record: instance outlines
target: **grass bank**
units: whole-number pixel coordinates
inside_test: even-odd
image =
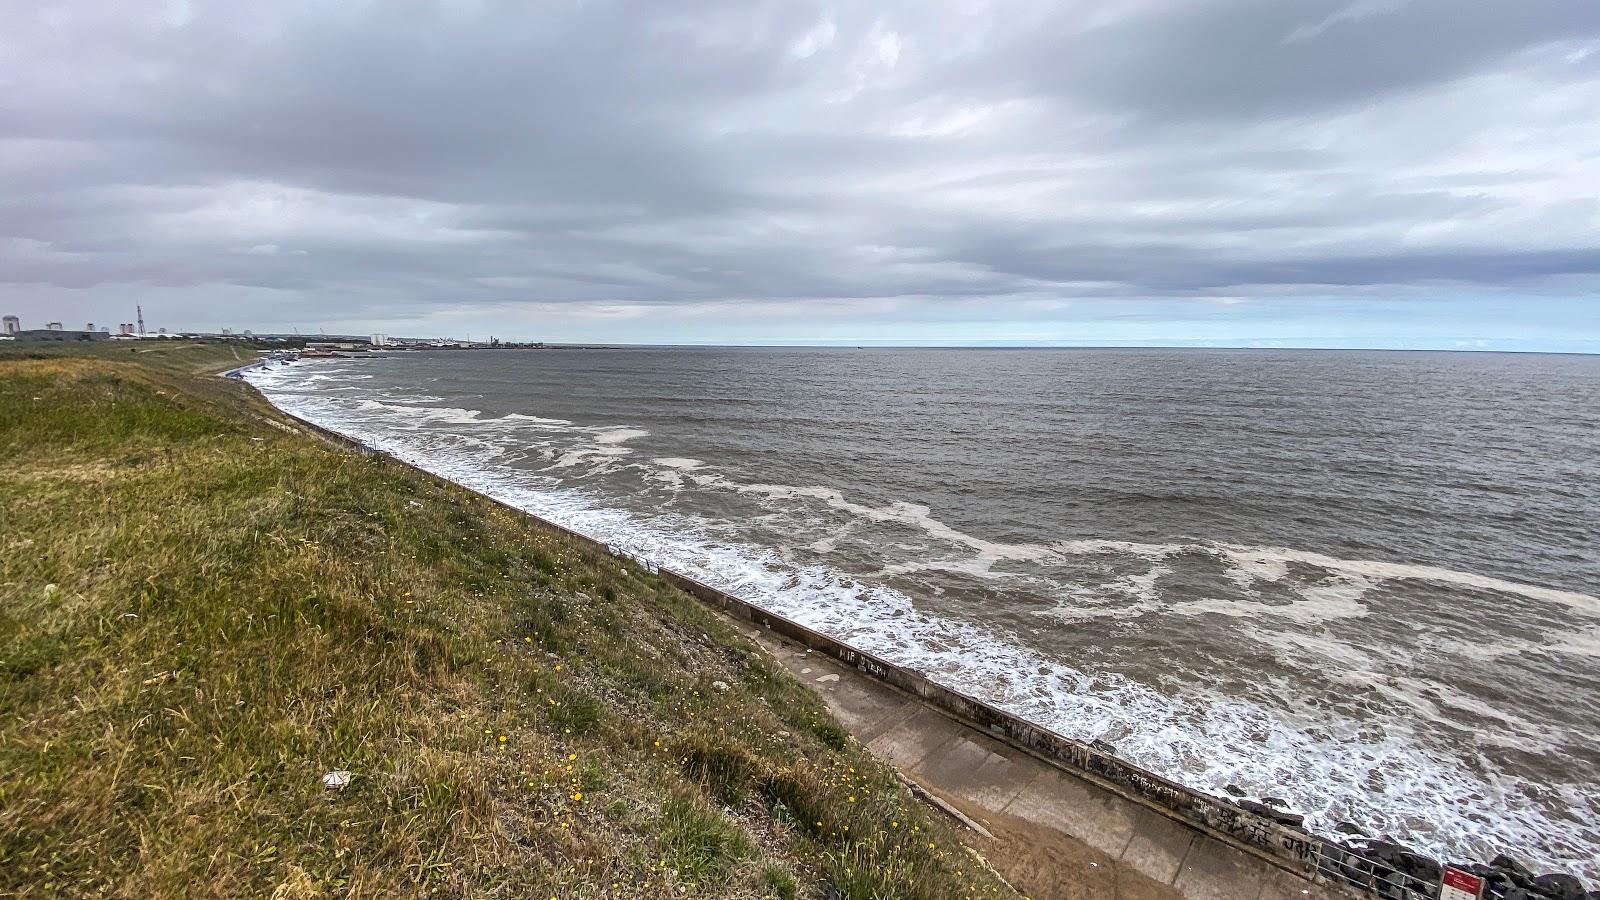
[[[230,347],[24,349],[0,350],[0,895],[588,897],[644,896],[923,898],[1010,896],[959,842],[947,823],[904,793],[888,770],[847,737],[809,690],[792,680],[760,648],[690,598],[636,566],[581,547],[479,497],[395,463],[330,447],[289,426],[245,386],[203,374],[233,365]],[[325,789],[324,773],[350,771],[344,790]]]

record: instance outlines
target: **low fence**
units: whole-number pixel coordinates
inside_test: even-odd
[[[865,675],[906,692],[976,728],[1049,761],[1065,771],[1209,835],[1310,882],[1352,887],[1387,900],[1430,900],[1439,896],[1439,884],[1413,878],[1340,845],[1249,811],[1225,799],[1213,797],[1132,764],[1090,744],[1068,738],[865,651],[856,648],[719,589],[484,494],[489,501],[582,544],[630,560],[717,610],[834,658]],[[290,413],[283,413],[321,437],[371,456],[395,459],[388,453]]]

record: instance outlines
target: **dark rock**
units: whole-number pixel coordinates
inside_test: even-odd
[[[1388,880],[1379,882],[1376,886],[1376,895],[1383,900],[1413,900],[1406,889],[1400,884]]]
[[[1443,871],[1443,866],[1434,859],[1418,853],[1408,851],[1401,854],[1397,869],[1418,880],[1437,884],[1442,879]]]
[[[1532,879],[1531,888],[1539,893],[1556,900],[1584,900],[1584,888],[1579,878],[1563,873],[1541,875]]]
[[[1234,797],[1243,797],[1246,792],[1241,788],[1234,784],[1230,784],[1224,786],[1224,791]]]
[[[1367,860],[1354,848],[1345,844],[1327,842],[1322,845],[1320,868],[1326,871],[1336,872],[1353,883],[1365,884],[1372,869],[1372,863]]]
[[[1503,873],[1484,863],[1458,863],[1451,864],[1452,867],[1484,879],[1485,883],[1484,896],[1492,898],[1498,896],[1497,891],[1502,892],[1511,886]]]
[[[1095,739],[1089,744],[1092,748],[1108,755],[1116,755],[1116,749],[1114,745],[1106,741],[1099,739]]]
[[[1372,886],[1379,886],[1390,883],[1396,878],[1397,873],[1394,867],[1385,860],[1386,855],[1382,846],[1375,850],[1371,843],[1347,845],[1353,855],[1352,860],[1354,864],[1351,868],[1355,868],[1360,872],[1360,876],[1352,879],[1357,883]]]
[[[1304,815],[1292,813],[1261,803],[1246,799],[1235,801],[1240,808],[1273,821],[1290,827],[1299,828],[1303,827]]]
[[[1383,868],[1396,873],[1398,877],[1390,880],[1408,880],[1422,884],[1421,888],[1407,884],[1410,889],[1425,893],[1434,890],[1442,878],[1443,866],[1432,858],[1414,851],[1396,842],[1388,840],[1369,841],[1362,854],[1377,863]]]
[[[1430,900],[1439,896],[1441,884],[1437,881],[1431,881],[1408,876],[1405,882],[1411,896],[1406,900],[1417,900],[1417,898],[1426,898]]]
[[[1532,883],[1533,876],[1532,872],[1516,860],[1505,854],[1500,854],[1491,859],[1490,866],[1495,869],[1508,875],[1513,882],[1525,886]]]
[[[1391,840],[1385,839],[1369,842],[1365,856],[1383,862],[1391,867],[1400,869],[1400,861],[1404,855],[1410,853],[1409,849]]]
[[[1287,800],[1275,797],[1262,797],[1261,802],[1267,805],[1282,809],[1287,809],[1289,805]]]
[[[1499,897],[1513,890],[1521,891],[1523,888],[1506,872],[1502,870],[1493,870],[1492,874],[1485,876],[1485,895],[1489,897]]]
[[[1585,900],[1600,900],[1600,890],[1593,890],[1586,893]]]
[[[1336,825],[1334,830],[1338,833],[1355,836],[1365,836],[1359,827],[1349,822],[1341,822]]]

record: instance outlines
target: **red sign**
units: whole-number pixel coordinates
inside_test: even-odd
[[[1446,867],[1443,876],[1440,900],[1480,900],[1484,887],[1484,878],[1450,867]]]

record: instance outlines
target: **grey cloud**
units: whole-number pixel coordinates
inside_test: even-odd
[[[395,5],[164,3],[9,4],[0,45],[0,295],[8,305],[59,304],[65,288],[92,312],[129,295],[171,295],[189,318],[422,320],[453,304],[784,303],[915,297],[911,308],[984,297],[997,307],[1042,296],[1162,297],[1383,288],[1405,297],[1419,284],[1454,283],[1476,292],[1525,292],[1593,276],[1600,142],[1600,6],[1581,0],[1523,3],[1214,1],[1210,2],[898,4],[840,10],[820,3],[579,2],[543,4],[462,1]]]
[[[1265,115],[1304,116],[1490,70],[1526,48],[1549,43],[1591,40],[1600,35],[1600,6],[1583,0],[1550,0],[1528,3],[1462,3],[1451,0],[1415,0],[1376,5],[1373,12],[1338,19],[1301,40],[1299,36],[1327,19],[1321,14],[1340,5],[1251,0],[1178,4],[1088,30],[1057,34],[1037,33],[1016,49],[1015,77],[1055,95],[1081,97],[1112,109],[1165,117],[1250,118]],[[1345,9],[1363,5],[1347,1]]]

